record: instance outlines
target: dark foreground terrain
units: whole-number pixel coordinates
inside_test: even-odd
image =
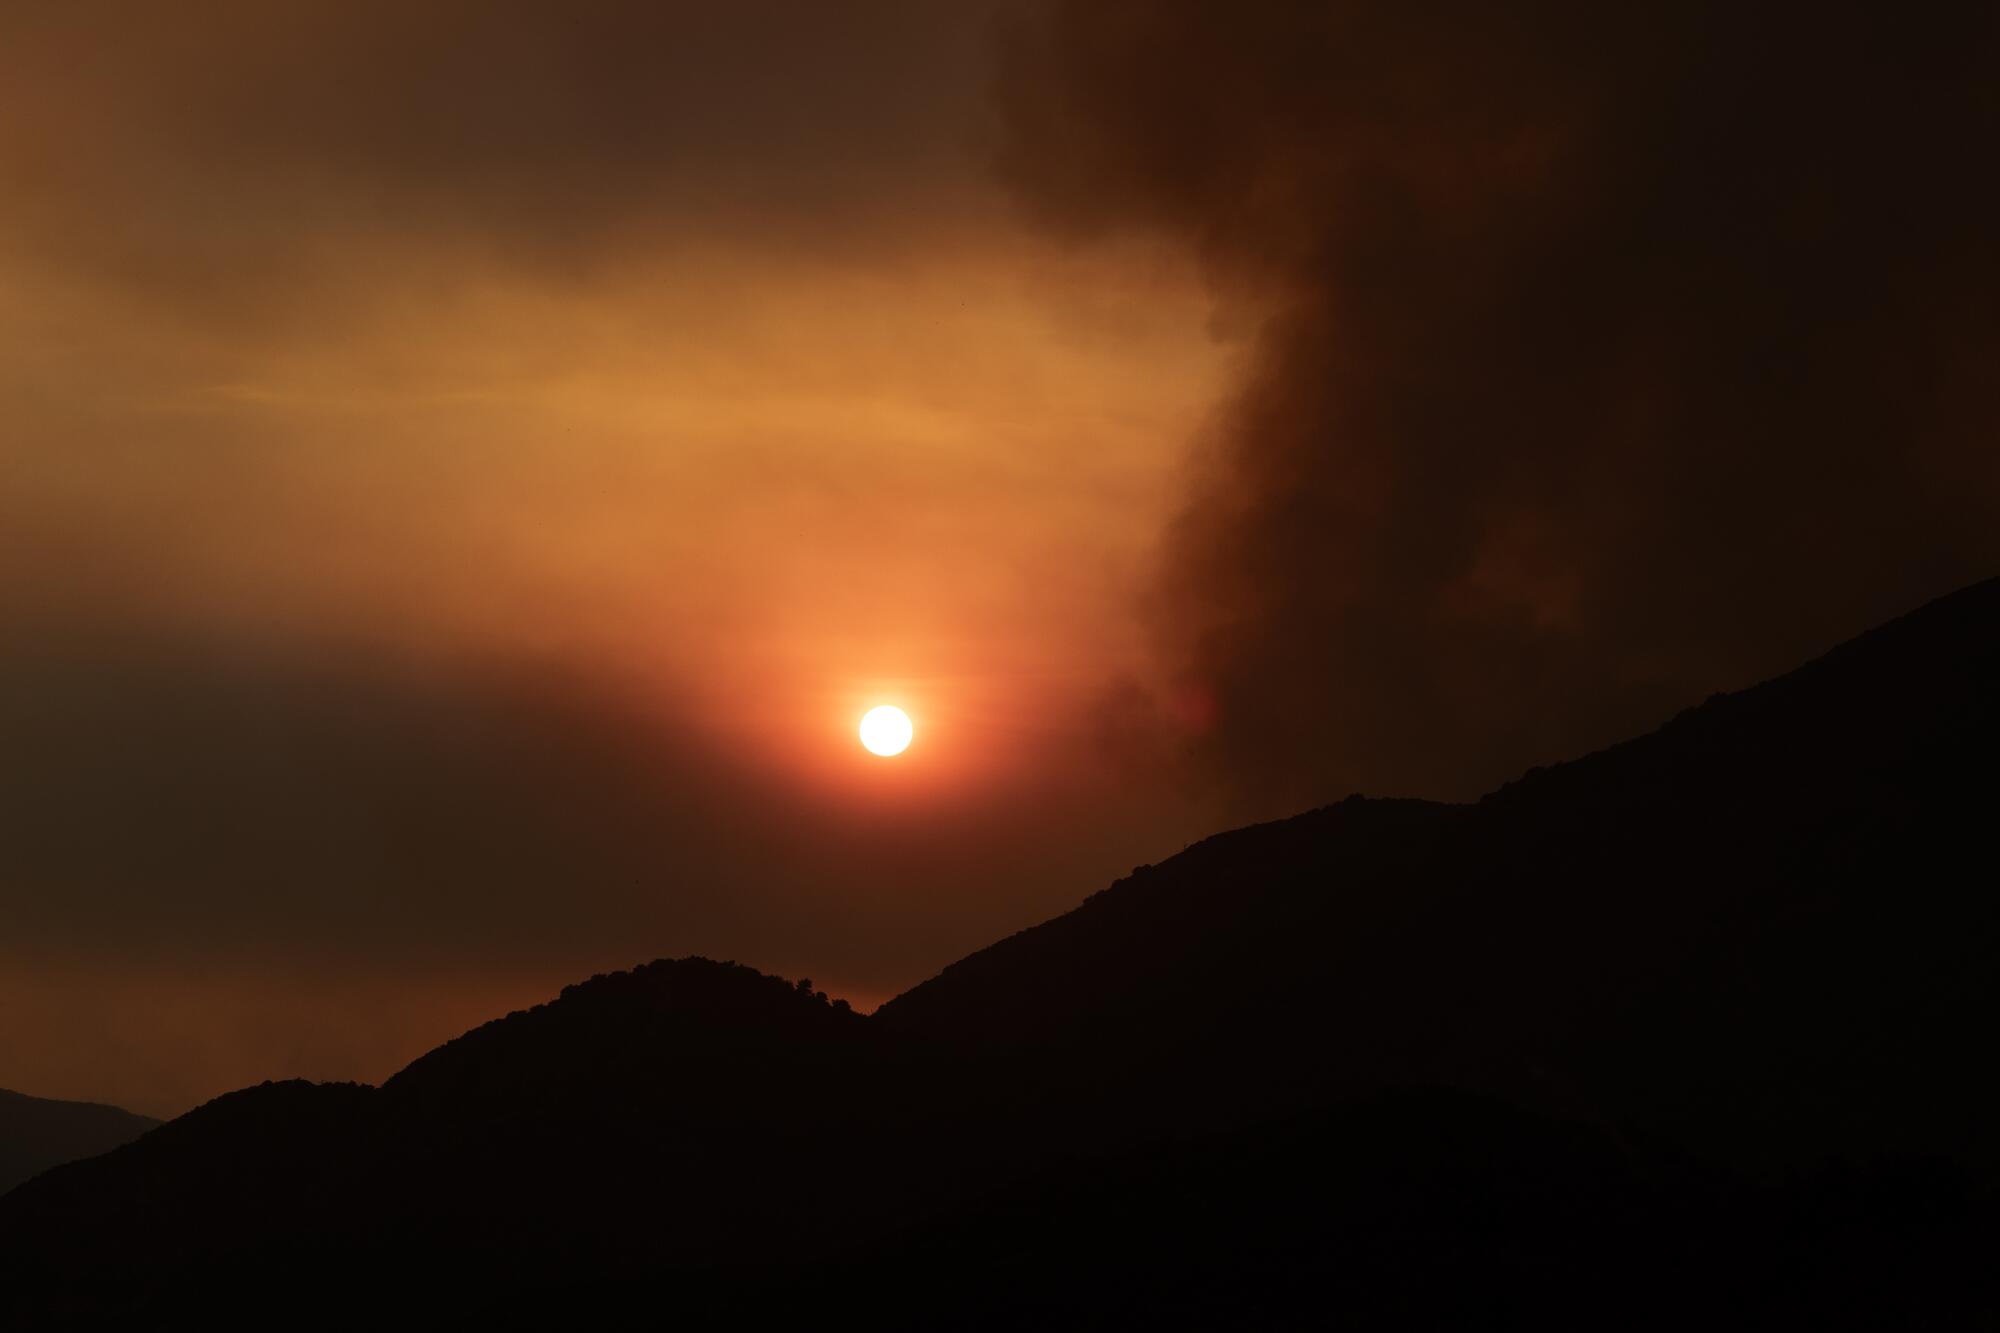
[[[1770,683],[1693,708],[1650,736],[1524,778],[1470,806],[1360,799],[1210,839],[950,968],[866,1018],[750,968],[690,958],[594,979],[433,1050],[381,1086],[270,1084],[225,1096],[107,1155],[50,1171],[0,1199],[0,1322],[120,1315],[144,1322],[547,1324],[614,1317],[665,1327],[790,1321],[899,1327],[1205,1326],[2000,1327],[2000,1098],[1992,1075],[2000,928],[1993,846],[2000,784],[2000,581],[1946,598]]]
[[[161,1122],[111,1106],[38,1098],[0,1089],[0,1195],[19,1183],[57,1165],[105,1152],[136,1138]]]

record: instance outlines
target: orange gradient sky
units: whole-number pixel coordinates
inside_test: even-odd
[[[15,738],[17,754],[76,770],[72,786],[38,784],[0,899],[4,1085],[166,1111],[263,1076],[382,1077],[433,1041],[592,970],[690,952],[736,957],[875,1003],[985,939],[1059,909],[1200,826],[1186,811],[1101,810],[1125,763],[1105,737],[1105,700],[1148,667],[1136,607],[1191,439],[1221,394],[1231,362],[1191,255],[1166,239],[1072,246],[1027,227],[985,164],[984,14],[871,4],[837,25],[766,4],[726,17],[593,5],[587,16],[659,45],[627,85],[589,33],[566,60],[547,15],[304,5],[284,17],[221,2],[170,17],[144,6],[11,6],[0,31],[0,385],[0,592],[14,691],[55,696]],[[550,765],[539,738],[464,757],[465,739],[397,731],[381,692],[463,706],[478,736],[520,728],[553,692],[587,713],[567,771],[496,796],[489,767]],[[538,782],[594,807],[536,832],[541,880],[487,895],[480,878],[516,872],[452,848],[562,803]],[[855,720],[884,701],[918,717],[921,742],[892,766],[859,750]],[[303,868],[296,810],[266,809],[272,769],[341,841],[332,863]],[[481,768],[391,817],[377,792],[430,762]],[[120,853],[80,854],[59,832],[95,800]],[[202,795],[188,814],[165,813],[190,766]],[[336,719],[359,712],[367,743],[353,755]],[[412,123],[436,134],[435,156],[401,137]]]
[[[14,0],[0,7],[0,1087],[168,1113],[263,1077],[378,1078],[472,1022],[654,956],[730,957],[869,1005],[1218,828],[1365,793],[1470,799],[1523,771],[1618,740],[2000,568],[1995,382],[2000,191],[1977,170],[1997,112],[1989,33],[1973,17],[1795,18],[1729,6],[1561,7],[1536,22],[1502,6],[1116,4],[1094,0],[571,0]],[[893,763],[860,748],[857,719],[879,702],[911,712],[919,742]]]

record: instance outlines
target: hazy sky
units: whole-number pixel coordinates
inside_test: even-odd
[[[590,972],[688,952],[737,959],[873,1003],[1217,826],[1367,791],[1461,797],[1755,678],[2000,565],[2000,343],[1994,18],[1980,13],[1747,15],[1737,5],[968,4],[6,3],[0,28],[0,1086],[168,1112],[261,1077],[379,1078],[440,1039]],[[853,724],[876,701],[916,716],[918,744],[892,763],[862,753]]]
[[[1060,910],[1133,864],[1171,852],[1206,826],[1185,786],[1126,790],[1131,758],[1106,738],[1102,700],[1149,669],[1138,606],[1189,438],[1223,391],[1233,348],[1214,334],[1198,265],[1167,237],[1080,248],[1028,225],[990,167],[1001,129],[990,106],[991,14],[941,4],[428,5],[5,5],[0,20],[0,628],[0,796],[0,1085],[165,1111],[262,1076],[380,1077],[434,1042],[589,972],[691,951],[741,959],[874,1003],[988,939]],[[860,752],[852,728],[864,706],[890,700],[917,716],[919,744],[892,765]]]

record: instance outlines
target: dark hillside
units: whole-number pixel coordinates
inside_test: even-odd
[[[722,1256],[767,1255],[776,1263],[824,1246],[829,1217],[863,1213],[888,1132],[851,1093],[875,1085],[867,1020],[803,987],[735,965],[687,958],[571,985],[556,1000],[490,1023],[425,1055],[381,1087],[272,1083],[219,1098],[115,1154],[51,1173],[21,1189],[0,1212],[0,1271],[59,1302],[97,1311],[149,1311],[207,1304],[250,1310],[307,1290],[321,1310],[355,1312],[391,1290],[409,1295],[412,1316],[507,1305],[516,1291],[542,1289],[570,1275],[704,1269]],[[14,1280],[0,1284],[0,1312],[25,1292]]]
[[[111,1106],[37,1098],[0,1089],[0,1195],[49,1167],[103,1153],[155,1128],[161,1122]]]
[[[0,1201],[0,1315],[246,1316],[288,1301],[332,1321],[383,1307],[432,1323],[567,1323],[634,1312],[699,1327],[866,1317],[876,1327],[1319,1323],[1683,1327],[1693,1322],[1987,1326],[2000,1316],[1993,1278],[2000,1099],[1988,1075],[2000,939],[1991,856],[2000,754],[2000,581],[1939,601],[1773,682],[1693,708],[1650,736],[1524,778],[1470,806],[1361,799],[1209,839],[955,965],[864,1019],[800,984],[697,958],[597,978],[445,1044],[376,1089],[279,1083],[232,1094],[110,1155],[52,1171]]]
[[[1647,737],[1529,776],[1470,806],[1359,800],[1207,840],[1096,895],[1075,911],[978,952],[882,1008],[877,1020],[896,1030],[980,1044],[995,1061],[1020,1057],[1049,1096],[1114,1099],[1120,1117],[1254,1116],[1339,1094],[1415,1081],[1458,1085],[1768,1166],[1809,1163],[1861,1144],[1994,1162],[2000,1110],[1976,1053],[2000,1005],[2000,898],[1992,886],[1994,815],[2000,792],[2000,582],[1985,582],[1877,630],[1786,677],[1694,708]]]

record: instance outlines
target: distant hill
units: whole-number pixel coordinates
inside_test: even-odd
[[[1644,738],[1527,776],[1470,806],[1361,799],[1209,839],[955,965],[866,1018],[751,968],[688,958],[591,980],[440,1047],[381,1086],[270,1084],[226,1096],[123,1149],[49,1173],[0,1200],[0,1315],[243,1315],[279,1302],[328,1317],[382,1307],[431,1323],[564,1322],[634,1309],[683,1326],[865,1318],[878,1327],[1421,1325],[1990,1327],[2000,1320],[2000,1095],[1988,1071],[2000,983],[1994,842],[2000,768],[2000,580],[1945,598],[1761,687],[1709,700]]]
[[[51,1167],[111,1150],[158,1126],[159,1121],[106,1105],[44,1099],[0,1089],[0,1194]]]

